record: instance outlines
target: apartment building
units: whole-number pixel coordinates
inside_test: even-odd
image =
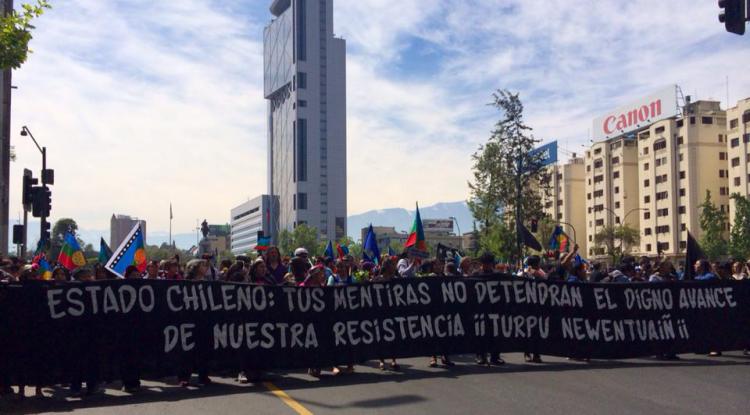
[[[604,247],[599,247],[594,243],[595,235],[607,227],[614,227],[622,224],[634,229],[640,229],[640,219],[637,213],[639,209],[638,159],[637,144],[635,139],[626,135],[594,143],[586,153],[585,162],[585,215],[587,251],[589,257],[604,257],[606,253]],[[638,247],[624,247],[626,251],[631,248]]]
[[[728,185],[730,196],[735,193],[745,196],[750,195],[750,97],[739,101],[736,106],[728,109],[726,113],[727,127],[727,156],[729,175]],[[733,223],[734,213],[734,202],[730,198],[729,203],[729,211],[730,227]]]
[[[728,164],[726,125],[726,113],[717,101],[703,101],[691,102],[688,95],[681,117],[672,117],[655,122],[637,133],[638,157],[638,183],[640,194],[641,222],[640,252],[645,255],[654,255],[661,253],[667,256],[679,256],[685,254],[688,230],[697,238],[701,237],[700,216],[700,204],[706,199],[706,192],[710,191],[712,201],[723,211],[729,211]]]
[[[585,197],[585,158],[573,156],[568,162],[549,166],[551,182],[548,194],[542,193],[542,201],[545,213],[555,221],[559,222],[570,236],[578,243],[581,252],[588,252]],[[540,241],[544,245],[547,241]]]

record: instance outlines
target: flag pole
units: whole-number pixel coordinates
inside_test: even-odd
[[[172,205],[170,201],[169,220],[169,244],[170,250],[173,246],[172,237],[172,221],[173,217],[172,210]]]

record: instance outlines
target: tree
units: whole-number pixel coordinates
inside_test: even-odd
[[[291,255],[296,248],[302,247],[308,250],[309,256],[319,255],[323,251],[319,249],[318,238],[318,232],[316,228],[303,224],[299,224],[293,231],[283,230],[279,234],[279,248],[282,255]]]
[[[730,233],[729,248],[730,255],[735,259],[744,261],[750,258],[750,198],[736,193],[730,197],[735,203],[735,214],[733,220],[733,226]]]
[[[482,235],[479,240],[479,246],[481,251],[486,252],[491,252],[498,258],[508,259],[511,258],[515,250],[515,244],[514,233],[510,231],[508,224],[502,221],[499,221],[488,229],[486,230],[486,234]]]
[[[629,252],[631,246],[638,243],[640,238],[639,231],[626,225],[621,225],[617,226],[606,226],[599,231],[594,237],[594,241],[597,246],[603,246],[607,255],[612,256],[612,264],[617,264],[625,252]]]
[[[47,252],[47,257],[56,261],[63,246],[65,234],[69,232],[76,235],[78,228],[77,222],[70,218],[62,218],[57,220],[51,230],[49,249]],[[80,246],[85,246],[82,240],[76,236],[78,242]]]
[[[713,261],[726,254],[728,249],[727,242],[724,236],[727,222],[727,215],[724,211],[717,209],[711,199],[711,193],[707,189],[705,201],[699,206],[700,212],[700,225],[703,232],[700,243],[703,250],[708,259]]]
[[[509,253],[516,258],[521,258],[521,246],[516,234],[516,218],[544,217],[540,189],[545,193],[549,193],[550,173],[541,163],[545,155],[532,151],[542,141],[530,134],[531,128],[523,122],[523,106],[518,95],[505,90],[498,90],[493,95],[493,100],[490,104],[502,114],[487,142],[472,156],[474,181],[469,183],[471,194],[469,202],[470,210],[480,225],[480,245],[499,248],[500,236],[495,228],[500,227],[502,222],[506,226],[501,228],[516,240],[515,248]],[[483,243],[481,239],[489,239]]]
[[[34,19],[39,17],[43,14],[45,9],[52,8],[47,0],[37,0],[37,4],[22,4],[22,10],[19,14],[15,9],[0,17],[0,69],[16,69],[26,62],[28,55],[31,51],[29,48],[29,43],[32,38],[31,31],[35,28],[31,23]]]

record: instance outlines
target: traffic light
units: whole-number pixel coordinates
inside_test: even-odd
[[[23,244],[24,242],[24,226],[25,225],[19,224],[13,226],[13,244]]]
[[[51,211],[51,191],[49,188],[42,186],[36,186],[32,188],[32,216],[37,217],[48,217]]]
[[[42,224],[41,233],[41,238],[42,240],[47,242],[47,243],[51,240],[50,223],[46,221],[45,220]]]
[[[31,171],[27,169],[24,169],[23,181],[22,188],[22,203],[25,211],[29,211],[31,209],[32,197],[32,187],[38,183],[38,179],[34,178]]]
[[[746,14],[748,6],[748,0],[719,0],[718,4],[722,11],[718,17],[720,22],[724,24],[727,31],[741,35],[745,34],[745,22],[747,19]]]

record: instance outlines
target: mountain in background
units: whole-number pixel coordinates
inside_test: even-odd
[[[347,225],[349,237],[356,241],[361,239],[361,229],[367,227],[371,224],[374,226],[393,226],[398,231],[408,232],[411,228],[414,218],[415,210],[409,210],[401,208],[391,208],[387,209],[374,210],[355,215],[349,216]],[[473,218],[465,200],[456,202],[438,203],[434,205],[424,207],[420,206],[420,212],[422,219],[447,219],[451,217],[455,217],[458,228],[453,231],[457,233],[460,228],[461,234],[473,230]]]
[[[398,231],[408,232],[411,228],[416,210],[409,210],[402,208],[390,208],[370,211],[348,217],[348,236],[357,241],[361,239],[361,229],[367,227],[371,224],[375,226],[393,226]],[[473,227],[473,219],[467,204],[464,200],[459,202],[438,203],[432,206],[420,207],[420,211],[422,219],[447,219],[454,216],[459,227],[453,231],[458,233],[459,228],[462,233],[471,231]],[[98,251],[99,247],[99,241],[102,236],[109,245],[109,230],[96,230],[79,228],[78,235],[84,242],[92,244],[94,249]],[[196,233],[172,234],[177,248],[188,249],[196,244]],[[150,232],[147,224],[147,244],[159,246],[163,243],[167,243],[169,238],[168,232],[158,231]],[[39,238],[39,220],[30,220],[28,238],[31,249],[34,249]],[[15,252],[15,245],[11,245],[11,252]],[[8,240],[12,240],[12,232]]]

